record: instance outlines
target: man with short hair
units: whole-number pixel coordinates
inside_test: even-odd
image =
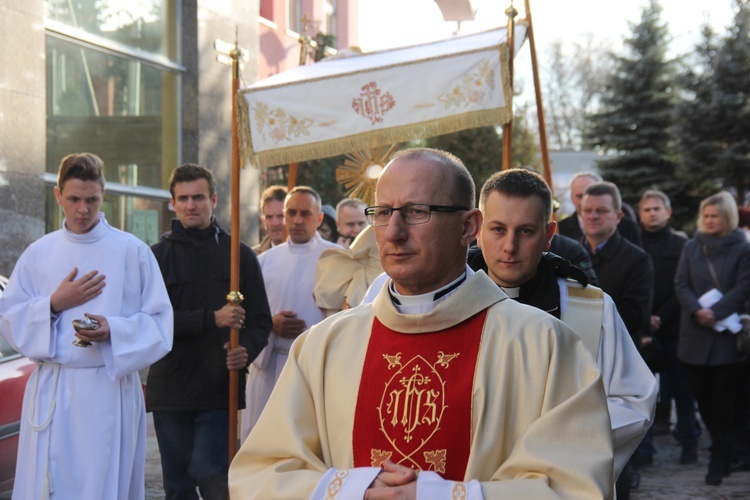
[[[620,235],[617,229],[622,216],[620,191],[615,184],[608,182],[599,182],[590,185],[585,189],[582,203],[583,227],[585,235],[584,243],[586,248],[592,256],[592,261],[601,288],[612,297],[627,328],[636,345],[640,345],[640,338],[644,331],[649,331],[650,312],[653,299],[654,269],[649,255],[640,248]]]
[[[581,171],[573,175],[569,184],[570,199],[574,206],[575,212],[558,223],[558,232],[563,235],[567,236],[576,240],[581,241],[584,235],[583,228],[583,218],[581,207],[583,196],[586,188],[591,184],[602,181],[601,176],[595,172],[587,171]],[[621,217],[617,229],[621,235],[636,245],[641,246],[642,244],[639,231],[635,222],[626,217]]]
[[[338,203],[336,207],[337,218],[336,223],[339,236],[337,243],[345,248],[349,248],[356,237],[367,225],[367,221],[364,213],[365,205],[361,200],[357,199],[345,198]]]
[[[238,408],[245,407],[244,390],[246,367],[266,345],[271,325],[270,313],[257,259],[249,247],[240,244],[240,281],[238,290],[245,298],[240,305],[228,304],[226,297],[230,290],[231,238],[218,224],[213,214],[218,199],[215,180],[210,169],[194,164],[183,164],[173,170],[170,180],[171,202],[177,218],[172,221],[171,229],[152,249],[160,267],[174,310],[175,343],[172,352],[151,367],[146,388],[147,409],[153,412],[154,425],[162,463],[163,483],[166,499],[197,498],[196,487],[205,500],[223,500],[227,498],[229,402],[229,370],[240,371],[237,395]],[[229,341],[231,327],[239,330],[239,347],[231,349]]]
[[[621,197],[619,190],[615,184],[608,182],[597,182],[586,186],[581,206],[585,247],[590,254],[599,285],[603,291],[610,295],[635,345],[640,346],[643,332],[648,331],[651,306],[653,298],[654,272],[650,256],[640,248],[622,236],[618,230],[618,224],[623,218]],[[629,498],[630,489],[638,487],[639,477],[637,469],[628,463],[618,479],[617,486],[617,497],[622,500]]]
[[[615,444],[615,473],[617,477],[649,427],[657,393],[656,381],[632,342],[611,298],[593,286],[583,286],[559,272],[567,267],[546,252],[555,233],[556,222],[551,220],[552,193],[541,176],[527,169],[512,169],[497,173],[488,179],[481,190],[479,206],[484,218],[476,241],[483,252],[469,262],[475,270],[485,270],[492,279],[506,294],[518,301],[544,310],[572,327],[590,350],[602,372]]]
[[[172,308],[156,261],[147,245],[132,235],[110,227],[101,209],[106,191],[102,160],[89,152],[68,155],[61,161],[54,196],[65,217],[61,229],[46,235],[29,246],[19,258],[0,302],[0,333],[15,350],[37,362],[27,385],[23,402],[13,499],[51,498],[122,499],[143,498],[147,423],[139,372],[169,352],[173,343]],[[91,318],[94,330],[77,330],[73,321]]]
[[[695,411],[695,403],[683,363],[677,357],[677,351],[680,321],[680,304],[675,295],[674,281],[683,247],[687,241],[685,237],[678,234],[670,227],[669,222],[672,213],[670,199],[664,192],[656,190],[648,190],[642,194],[639,206],[639,212],[642,228],[643,248],[650,256],[654,265],[655,275],[654,296],[650,319],[650,334],[657,338],[663,348],[665,362],[660,374],[660,401],[657,407],[655,427],[659,424],[659,416],[663,416],[667,434],[670,430],[671,402],[673,397],[675,401],[677,421],[674,434],[682,445],[682,453],[679,462],[684,465],[697,462],[697,452],[696,448],[698,433]],[[646,461],[650,458],[647,452]]]
[[[284,204],[284,220],[288,235],[288,241],[270,249],[259,257],[273,321],[273,327],[268,344],[250,366],[247,387],[247,408],[242,414],[241,436],[243,440],[247,436],[262,412],[287,358],[290,347],[295,338],[325,317],[323,311],[316,306],[313,294],[315,273],[319,256],[326,248],[341,248],[336,244],[323,240],[317,230],[323,218],[321,199],[316,191],[306,186],[297,186],[287,193]]]
[[[381,261],[390,278],[373,303],[345,310],[313,327],[292,345],[288,362],[262,416],[231,466],[230,493],[236,498],[534,498],[551,497],[610,498],[612,494],[612,437],[600,372],[575,333],[552,316],[511,300],[482,272],[475,274],[466,264],[467,248],[476,235],[482,216],[474,207],[474,180],[460,160],[446,152],[423,148],[399,152],[385,168],[377,184],[376,205],[367,209],[369,223],[373,225]]]
[[[271,247],[282,244],[284,240],[284,228],[283,205],[287,192],[287,188],[279,185],[268,186],[261,194],[260,201],[261,220],[266,234],[262,240],[252,248],[256,255],[260,255]]]

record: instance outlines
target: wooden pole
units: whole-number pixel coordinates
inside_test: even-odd
[[[240,163],[238,129],[237,97],[240,83],[240,64],[241,52],[236,38],[234,49],[229,53],[232,60],[232,152],[231,195],[231,239],[230,272],[230,292],[226,299],[233,305],[237,305],[244,299],[239,291],[240,255]],[[238,378],[239,374],[237,370],[230,370],[229,387],[229,460],[230,465],[236,453],[238,440],[237,434],[238,426],[238,393],[239,389]],[[239,345],[239,330],[235,328],[230,328],[230,348],[235,350]]]
[[[510,95],[505,97],[510,100],[511,117],[509,121],[503,125],[503,144],[502,171],[511,168],[512,138],[513,104],[513,92],[514,87],[513,82],[513,65],[515,49],[514,19],[518,12],[513,5],[513,1],[511,0],[511,5],[505,12],[508,18],[508,36],[509,58],[509,67]]]
[[[539,131],[541,152],[543,165],[543,175],[552,192],[554,198],[554,189],[552,179],[546,131],[546,127],[539,75],[532,17],[530,6],[530,0],[525,0],[525,5],[526,17],[528,24],[528,36],[529,40],[531,57],[533,78],[535,92]]]

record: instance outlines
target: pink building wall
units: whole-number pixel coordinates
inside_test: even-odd
[[[299,34],[288,26],[288,20],[287,9],[289,4],[293,4],[295,0],[260,0],[260,9],[261,17],[259,23],[260,52],[258,56],[258,78],[262,79],[299,65],[300,45],[298,39]],[[335,0],[337,21],[336,26],[336,48],[340,49],[358,44],[358,0]],[[325,0],[301,0],[302,14],[313,20],[322,22],[324,18],[325,6]]]

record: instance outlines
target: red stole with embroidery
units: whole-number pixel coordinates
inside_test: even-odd
[[[378,319],[374,319],[361,379],[353,429],[354,467],[378,467],[387,459],[412,468],[435,471],[447,479],[459,481],[464,479],[471,444],[472,402],[473,384],[482,332],[486,314],[485,310],[455,326],[434,333],[404,334],[387,328]]]

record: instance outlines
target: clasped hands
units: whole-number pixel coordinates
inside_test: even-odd
[[[715,325],[717,320],[713,310],[707,308],[703,308],[705,309],[700,309],[695,312],[694,316],[699,325],[706,327],[711,327]]]
[[[306,322],[302,319],[297,318],[297,314],[292,311],[281,311],[273,316],[273,332],[280,337],[294,339],[304,332],[307,327]]]
[[[417,489],[417,481],[418,471],[386,460],[382,465],[383,469],[378,475],[366,491],[363,499],[367,500],[390,499],[416,499]]]

